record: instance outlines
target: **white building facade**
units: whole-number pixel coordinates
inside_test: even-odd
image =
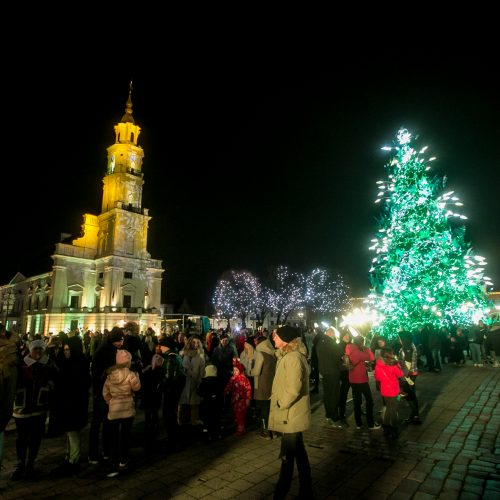
[[[115,127],[115,143],[107,148],[107,169],[103,181],[102,207],[99,215],[83,214],[82,235],[70,243],[56,242],[51,272],[27,278],[18,272],[8,284],[0,286],[0,321],[6,328],[19,333],[37,333],[46,334],[78,329],[102,330],[131,321],[137,322],[142,332],[149,326],[159,331],[162,275],[164,271],[161,260],[153,259],[147,250],[148,226],[151,219],[146,208],[142,208],[142,188],[144,184],[142,166],[145,151],[137,144],[141,129],[134,121],[130,90],[123,117]]]

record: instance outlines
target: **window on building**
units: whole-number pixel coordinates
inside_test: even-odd
[[[104,273],[102,272],[100,272],[98,276],[100,280],[101,279],[104,277]]]
[[[124,277],[127,278],[132,279],[133,277],[133,273],[131,272],[124,272]]]
[[[70,298],[70,307],[73,308],[78,308],[79,306],[79,296],[75,295],[72,295]]]
[[[126,308],[131,308],[132,300],[131,301],[132,297],[131,295],[124,295],[123,298],[123,306]]]

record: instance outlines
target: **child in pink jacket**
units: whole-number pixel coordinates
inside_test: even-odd
[[[385,411],[383,415],[382,422],[384,429],[384,433],[390,438],[398,438],[399,420],[398,410],[400,389],[400,380],[404,375],[400,365],[391,348],[382,348],[381,355],[377,360],[374,373],[375,380],[379,382],[381,395],[385,401]]]

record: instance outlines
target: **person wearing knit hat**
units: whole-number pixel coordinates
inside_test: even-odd
[[[102,396],[103,385],[106,378],[107,369],[116,364],[116,354],[118,349],[122,347],[124,338],[123,329],[115,325],[107,335],[105,340],[99,347],[92,358],[91,366],[92,384],[92,409],[88,448],[89,452],[88,458],[90,465],[96,465],[105,457],[109,458],[111,454],[111,435],[110,422],[107,416],[109,409]],[[100,448],[101,440],[102,435],[102,454]]]
[[[212,364],[209,364],[205,366],[205,369],[204,378],[209,377],[216,377],[217,375],[217,368],[216,366]]]
[[[169,448],[180,449],[181,443],[181,435],[178,417],[179,403],[182,392],[186,383],[186,371],[183,365],[183,361],[177,350],[177,342],[173,336],[167,336],[159,339],[159,347],[161,351],[161,355],[164,360],[163,367],[163,381],[162,385],[163,393],[162,418],[164,427],[168,434],[168,444]]]
[[[161,338],[158,343],[160,347],[167,347],[169,351],[170,350],[176,350],[177,347],[177,343],[173,336],[168,336]]]
[[[139,376],[129,368],[132,357],[128,351],[123,349],[116,352],[116,364],[107,369],[107,377],[103,387],[102,394],[105,401],[109,406],[108,419],[111,423],[112,430],[111,453],[111,469],[107,476],[110,478],[115,477],[128,465],[132,426],[135,414],[135,404],[134,395],[141,387]]]
[[[237,358],[233,358],[233,374],[226,386],[225,385],[224,394],[231,396],[231,400],[233,415],[236,425],[236,436],[243,436],[246,432],[246,415],[252,396],[252,391],[250,382],[245,374],[243,365]]]
[[[241,363],[239,359],[235,358],[233,360],[233,368],[237,368],[238,369],[240,373],[245,373],[245,368],[243,364]]]
[[[45,350],[47,346],[45,342],[43,340],[39,339],[37,340],[35,340],[30,343],[29,348],[30,352],[34,350],[35,349],[41,349],[43,353]]]
[[[46,345],[43,340],[37,339],[30,343],[30,352],[24,358],[18,374],[13,412],[16,423],[17,438],[16,443],[16,450],[18,462],[17,467],[11,476],[11,480],[29,479],[35,476],[34,464],[38,454],[45,428],[45,424],[49,408],[50,399],[54,389],[58,371],[56,365],[45,353]]]
[[[309,390],[309,367],[307,359],[307,347],[301,342],[299,329],[286,325],[277,329],[274,335],[275,346],[278,350],[276,354],[277,360],[275,375],[273,381],[271,393],[270,413],[268,426],[269,430],[282,433],[280,454],[281,464],[280,474],[274,492],[274,498],[286,498],[292,482],[295,462],[299,472],[299,498],[309,498],[312,490],[311,468],[303,439],[303,432],[311,426],[311,414]]]
[[[114,327],[108,335],[108,342],[111,344],[119,343],[124,341],[124,334],[122,329],[118,327]]]
[[[197,394],[202,398],[202,402],[200,406],[204,429],[206,430],[208,440],[213,441],[221,438],[221,415],[224,404],[223,387],[221,380],[217,375],[217,367],[212,364],[206,364],[204,376],[197,389]]]
[[[279,328],[278,328],[275,335],[278,335],[281,340],[285,343],[289,343],[291,342],[298,337],[300,337],[300,331],[296,328],[289,325],[285,325]]]

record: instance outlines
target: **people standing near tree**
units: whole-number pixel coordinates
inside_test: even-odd
[[[110,470],[106,477],[110,478],[116,477],[120,471],[126,469],[129,463],[129,453],[133,422],[136,411],[134,395],[141,387],[139,375],[130,369],[132,361],[132,356],[126,349],[121,349],[116,352],[116,364],[107,369],[107,377],[103,387],[103,397],[109,408],[107,417],[110,422],[111,436],[111,457]]]
[[[254,397],[257,409],[262,426],[260,432],[260,436],[265,439],[272,439],[273,435],[268,427],[271,392],[276,366],[275,348],[265,336],[260,336],[256,338],[255,358],[255,362],[249,374],[254,380]]]
[[[316,344],[316,349],[318,360],[319,373],[321,374],[323,386],[323,400],[327,425],[337,428],[343,428],[344,426],[340,420],[338,403],[340,395],[340,376],[343,355],[342,346],[336,341],[334,328],[330,327],[320,336],[319,340]]]
[[[381,349],[380,355],[377,359],[374,372],[375,380],[380,383],[380,391],[381,395],[384,400],[385,409],[382,416],[382,424],[384,429],[384,433],[390,438],[397,438],[399,431],[399,415],[398,410],[400,395],[400,380],[404,374],[392,348],[385,347]]]
[[[298,469],[300,487],[299,496],[305,498],[312,498],[312,485],[311,470],[303,439],[303,432],[311,426],[311,414],[309,388],[309,368],[307,360],[307,350],[300,338],[300,331],[293,327],[286,325],[277,329],[274,335],[274,343],[278,350],[276,354],[277,358],[276,371],[272,387],[269,423],[269,430],[283,433],[279,457],[281,461],[280,475],[274,493],[274,499],[285,499],[290,488],[293,476],[295,461]]]
[[[35,474],[34,466],[45,430],[45,424],[51,403],[51,398],[54,388],[57,375],[57,367],[45,353],[46,345],[43,340],[35,340],[30,343],[29,350],[18,370],[17,385],[13,413],[15,419],[17,435],[16,442],[16,448],[18,464],[11,478],[12,480],[27,479],[33,478]]]
[[[413,342],[411,333],[407,331],[400,331],[398,335],[401,346],[398,353],[398,360],[403,371],[405,378],[402,383],[402,388],[405,395],[405,399],[410,407],[410,416],[405,422],[418,425],[421,423],[418,400],[416,392],[416,383],[418,372],[418,360],[417,349]]]
[[[483,321],[479,320],[477,325],[472,329],[472,333],[470,338],[469,343],[473,364],[474,367],[483,367],[483,355],[484,347],[483,345],[486,332],[486,327]]]
[[[491,325],[489,330],[486,336],[486,341],[485,343],[487,351],[491,359],[494,368],[500,367],[499,358],[500,360],[500,322],[496,322]]]
[[[365,401],[367,426],[371,430],[381,429],[380,423],[375,422],[373,412],[374,403],[372,393],[369,385],[369,381],[366,363],[372,363],[374,359],[373,351],[365,346],[365,339],[362,335],[354,336],[353,342],[346,346],[346,355],[348,356],[351,367],[349,371],[349,379],[352,389],[354,404],[354,412],[357,429],[361,429],[362,425],[362,413],[361,409],[363,397]]]
[[[340,385],[338,409],[340,421],[344,427],[349,427],[346,417],[347,400],[350,387],[349,376],[349,368],[345,358],[346,346],[351,343],[352,338],[348,329],[347,328],[342,331],[340,342],[340,347],[343,354],[340,375]]]

